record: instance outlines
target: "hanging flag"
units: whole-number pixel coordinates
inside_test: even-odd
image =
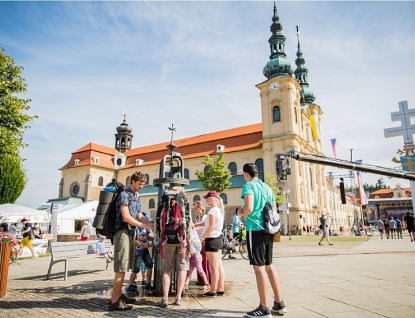
[[[336,143],[336,139],[331,139],[330,142],[331,140],[331,144],[334,155],[335,158],[337,159],[336,149],[335,145]]]
[[[318,140],[320,137],[318,129],[318,114],[316,110],[314,110],[313,114],[309,116],[310,121],[311,125],[312,133],[315,140]]]
[[[359,191],[360,203],[361,205],[365,205],[368,204],[368,200],[366,194],[364,190],[363,183],[361,179],[361,175],[362,173],[358,171],[356,171],[358,186]],[[356,160],[357,165],[358,164],[362,164],[362,160]]]

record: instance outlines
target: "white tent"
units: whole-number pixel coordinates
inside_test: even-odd
[[[35,222],[50,222],[50,214],[45,210],[38,210],[18,205],[14,204],[2,204],[0,207],[0,214],[5,222],[10,223],[18,222],[22,219],[25,218],[32,223]]]
[[[88,220],[91,226],[94,219],[96,213],[96,209],[98,205],[98,201],[92,201],[87,203],[66,205],[58,205],[57,214],[57,233],[75,233],[75,220]]]

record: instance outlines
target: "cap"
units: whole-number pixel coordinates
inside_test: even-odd
[[[144,217],[149,221],[151,221],[151,218],[146,214],[148,213],[142,212],[141,212]]]
[[[84,224],[88,224],[90,223],[86,220],[85,219]]]
[[[106,239],[106,236],[105,236],[98,234],[98,238],[101,239]]]
[[[219,194],[215,191],[210,191],[206,194],[208,195],[203,196],[203,198],[208,199],[206,198],[213,197],[219,199]]]
[[[245,172],[251,175],[256,174],[258,174],[258,170],[257,166],[253,163],[246,163],[245,165],[244,163],[243,169],[240,170],[240,172]]]

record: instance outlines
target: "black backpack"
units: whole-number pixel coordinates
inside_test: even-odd
[[[184,257],[184,242],[188,239],[187,235],[190,221],[190,207],[189,202],[182,191],[166,191],[162,196],[162,200],[158,203],[156,221],[157,227],[160,232],[161,242],[167,241],[170,244],[182,244],[182,253]],[[163,259],[163,250],[161,249],[161,255]],[[162,247],[162,244],[159,245]]]
[[[116,182],[114,178],[106,187],[113,187],[114,189],[112,192],[108,191],[101,191],[100,193],[99,202],[96,213],[93,223],[93,227],[96,229],[96,233],[100,235],[106,236],[107,238],[111,239],[115,233],[116,213],[116,203],[118,196],[121,192],[126,190],[125,186],[121,182]]]

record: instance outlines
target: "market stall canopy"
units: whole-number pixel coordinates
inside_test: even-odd
[[[0,205],[0,214],[5,222],[12,223],[21,221],[21,219],[25,218],[32,223],[33,222],[50,222],[50,216],[46,210],[38,210],[22,206],[16,204],[12,204],[8,203],[9,204],[4,204]]]
[[[58,219],[76,219],[93,220],[96,213],[96,209],[98,205],[98,201],[93,201],[86,203],[79,204],[63,205],[58,205],[57,214],[58,212]]]

